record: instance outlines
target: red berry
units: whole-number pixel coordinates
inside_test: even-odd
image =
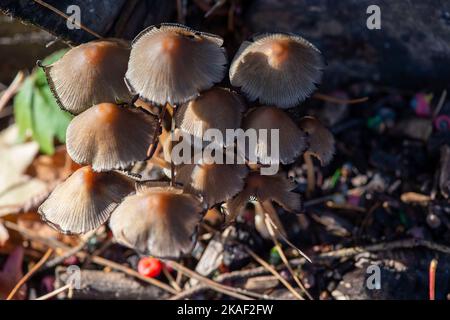
[[[138,273],[146,277],[152,278],[156,277],[161,273],[163,266],[162,262],[159,260],[155,258],[151,257],[145,257],[141,258],[138,264]]]

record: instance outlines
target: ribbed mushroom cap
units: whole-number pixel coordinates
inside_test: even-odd
[[[306,136],[298,127],[290,117],[283,111],[275,107],[264,106],[255,108],[244,117],[242,126],[244,130],[252,129],[256,129],[256,133],[258,140],[255,148],[247,151],[248,153],[247,157],[256,156],[258,161],[263,164],[267,164],[279,162],[286,164],[293,162],[299,155],[303,153],[306,148]],[[271,129],[279,129],[279,141],[271,141]],[[278,142],[279,150],[279,160],[272,154],[272,147]],[[267,129],[267,138],[264,142],[264,133],[258,130],[262,129]]]
[[[65,233],[76,234],[85,233],[98,227],[108,219],[111,213],[122,200],[126,196],[134,190],[134,184],[124,176],[115,172],[94,172],[91,167],[86,166],[77,170],[65,181],[54,189],[46,201],[39,207],[38,211],[44,220],[57,229]]]
[[[292,191],[296,185],[281,174],[271,176],[265,175],[261,175],[257,172],[252,172],[246,177],[244,189],[236,196],[227,202],[227,207],[230,214],[229,221],[233,220],[245,207],[250,200],[256,200],[262,203],[269,201],[274,201],[286,210],[292,212],[296,212],[301,210],[301,204],[300,195],[290,191]]]
[[[218,163],[214,163],[214,159],[204,156],[199,164],[189,164],[180,166],[177,172],[177,180],[185,185],[186,190],[191,193],[198,193],[202,195],[209,208],[216,204],[230,199],[243,189],[244,185],[244,180],[248,173],[247,167],[243,164],[225,164],[224,160],[222,164]]]
[[[185,193],[179,189],[171,187],[150,187],[148,188],[140,188],[135,195],[127,197],[113,213],[109,224],[116,240],[120,243],[136,250],[141,253],[166,258],[177,258],[190,252],[194,246],[197,226],[201,219],[201,213],[203,209],[198,199],[192,195]]]
[[[217,36],[196,31],[181,25],[173,24],[163,24],[159,26],[151,26],[140,33],[133,42],[126,78],[130,90],[137,94],[143,99],[160,104],[169,103],[173,105],[185,102],[193,98],[201,91],[208,89],[223,78],[227,61],[224,48],[222,48],[223,40]]]
[[[324,63],[319,50],[306,40],[298,36],[289,34],[268,34],[256,37],[251,42],[245,41],[239,49],[232,62],[229,73],[231,84],[240,88],[252,100],[258,99],[262,103],[274,105],[284,108],[292,107],[304,100],[315,90],[316,84],[320,82]]]
[[[304,132],[308,133],[308,138],[309,144],[308,151],[310,152],[319,159],[322,165],[327,165],[331,160],[335,151],[334,138],[331,132],[316,119],[310,116],[306,116],[300,120],[299,126]]]
[[[90,164],[95,171],[106,171],[114,169],[122,169],[126,168],[135,162],[145,159],[148,147],[152,142],[154,130],[156,130],[157,121],[155,117],[139,108],[124,107],[108,103],[104,103],[94,106],[77,116],[72,120],[67,129],[67,136],[66,141],[68,154],[76,162],[82,164]]]
[[[118,40],[112,39],[110,40],[98,40],[83,44],[71,49],[60,59],[51,65],[43,67],[45,71],[51,89],[57,101],[61,108],[73,114],[79,114],[93,105],[104,102],[130,101],[131,96],[124,82],[124,78],[130,53],[129,47],[125,42]]]
[[[202,93],[198,97],[183,105],[176,113],[176,122],[181,130],[201,139],[205,131],[209,129],[218,129],[222,134],[224,141],[226,136],[226,129],[236,129],[240,127],[243,112],[245,111],[245,106],[243,101],[239,95],[225,88],[213,88]],[[227,145],[225,140],[222,145]]]

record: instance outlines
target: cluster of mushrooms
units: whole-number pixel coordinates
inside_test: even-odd
[[[259,36],[243,43],[234,58],[229,69],[229,82],[246,96],[249,101],[260,100],[250,109],[239,93],[227,88],[213,86],[222,81],[227,70],[227,60],[222,38],[175,24],[161,24],[143,30],[131,44],[115,39],[101,39],[74,47],[55,63],[43,67],[54,95],[61,108],[75,115],[67,129],[67,152],[74,161],[83,166],[57,187],[40,207],[39,212],[44,220],[62,232],[72,234],[81,234],[96,229],[107,221],[116,241],[141,253],[164,258],[176,258],[188,254],[195,243],[197,229],[206,211],[214,207],[225,213],[227,223],[231,222],[245,207],[250,200],[258,203],[265,213],[276,215],[273,202],[290,212],[298,212],[301,208],[300,195],[292,191],[295,186],[283,170],[275,175],[261,175],[259,170],[273,160],[258,154],[258,163],[218,164],[202,158],[198,162],[174,165],[171,160],[171,151],[176,144],[171,137],[187,134],[201,138],[201,134],[193,124],[201,122],[203,128],[230,129],[279,129],[280,162],[284,165],[295,162],[305,152],[315,155],[324,164],[330,161],[334,150],[333,135],[314,118],[305,117],[298,124],[283,110],[297,105],[311,94],[320,80],[324,65],[320,52],[303,38],[290,34],[271,34]],[[168,178],[158,181],[145,181],[126,172],[138,161],[152,161],[163,168]],[[235,152],[235,144],[222,145],[223,150]],[[271,146],[259,146],[262,150]]]

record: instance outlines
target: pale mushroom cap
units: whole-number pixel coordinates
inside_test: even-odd
[[[111,213],[122,200],[126,196],[134,190],[133,184],[130,180],[116,172],[107,172],[103,173],[95,172],[88,166],[80,168],[76,171],[64,182],[56,187],[45,202],[39,207],[38,211],[44,220],[57,229],[64,233],[75,234],[85,233],[98,227],[108,219]]]
[[[304,132],[308,133],[308,139],[309,143],[308,150],[310,152],[319,159],[322,165],[327,165],[331,160],[334,154],[335,150],[335,142],[334,138],[332,134],[325,126],[321,124],[319,120],[309,116],[306,116],[300,120],[299,126]]]
[[[212,159],[202,159],[201,163],[180,166],[177,171],[177,180],[185,185],[186,190],[191,193],[198,193],[202,195],[209,208],[216,204],[230,199],[243,189],[244,185],[244,180],[248,173],[248,170],[245,164],[226,164],[223,160],[222,163],[216,163]]]
[[[230,81],[233,86],[240,87],[250,100],[258,99],[261,103],[273,105],[283,108],[293,107],[307,98],[316,89],[316,84],[320,82],[324,65],[320,51],[306,40],[298,36],[289,34],[268,34],[253,38],[252,42],[246,41],[241,45],[232,62],[229,72]]]
[[[255,129],[258,139],[256,147],[252,150],[248,150],[248,156],[255,156],[261,164],[279,163],[288,164],[296,160],[297,157],[305,151],[306,147],[306,135],[300,130],[292,119],[283,111],[275,107],[264,106],[257,107],[252,110],[244,117],[242,126],[244,130]],[[271,139],[272,133],[271,129],[279,129],[279,141]],[[279,153],[279,158],[278,160],[272,149],[278,145]],[[264,139],[265,135],[261,129],[267,129],[267,139]]]
[[[173,24],[163,24],[159,26],[151,26],[140,33],[133,42],[126,78],[130,90],[139,95],[142,99],[159,104],[169,103],[173,105],[185,102],[193,98],[202,91],[211,88],[213,84],[219,82],[223,79],[227,62],[225,51],[222,47],[223,41],[220,37],[195,31],[184,26]]]
[[[190,252],[195,244],[195,234],[203,209],[197,198],[176,188],[170,187],[151,187],[141,189],[134,195],[127,197],[113,213],[110,220],[110,227],[116,240],[120,243],[136,250],[141,253],[166,258],[177,258]]]
[[[176,121],[181,130],[201,139],[205,131],[209,129],[214,129],[219,130],[225,140],[226,135],[226,129],[236,129],[240,127],[242,115],[246,108],[243,101],[239,95],[225,88],[213,88],[200,94],[199,96],[187,103],[182,105],[176,114]],[[228,144],[223,140],[223,146]]]
[[[153,134],[156,129],[157,122],[156,118],[139,108],[128,107],[124,107],[108,103],[104,103],[94,106],[77,116],[72,120],[67,129],[67,136],[66,140],[67,152],[74,161],[81,164],[90,164],[95,171],[106,171],[114,169],[124,169],[136,162],[146,159],[148,146],[152,143]]]
[[[51,65],[43,67],[46,73],[50,87],[57,101],[61,108],[73,114],[79,114],[93,105],[104,102],[129,101],[131,96],[124,81],[130,50],[127,44],[121,41],[112,39],[110,40],[98,40],[83,44],[71,49],[60,59]]]
[[[260,202],[273,201],[281,206],[286,210],[292,212],[297,212],[301,210],[301,202],[300,195],[291,191],[295,188],[295,184],[288,179],[281,173],[273,176],[261,175],[257,172],[252,172],[246,177],[244,190],[232,199],[227,202],[228,210],[231,216],[227,220],[231,221],[238,215],[250,200],[256,200]]]

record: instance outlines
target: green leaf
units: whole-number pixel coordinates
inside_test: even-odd
[[[39,143],[40,149],[43,153],[51,154],[54,153],[54,146],[55,138],[59,141],[65,143],[66,130],[68,125],[72,118],[70,114],[60,109],[48,85],[45,73],[41,68],[36,68],[30,76],[25,81],[14,101],[14,111],[16,122],[19,128],[19,135],[22,140],[26,139],[26,134],[30,132],[33,139]],[[43,61],[44,66],[50,64],[58,59],[64,54],[66,50],[61,50],[51,55]]]
[[[14,114],[15,120],[18,126],[19,132],[19,137],[21,141],[25,140],[27,132],[32,133],[33,130],[32,125],[32,111],[33,98],[34,80],[32,77],[28,77],[24,82],[20,90],[14,99]]]

